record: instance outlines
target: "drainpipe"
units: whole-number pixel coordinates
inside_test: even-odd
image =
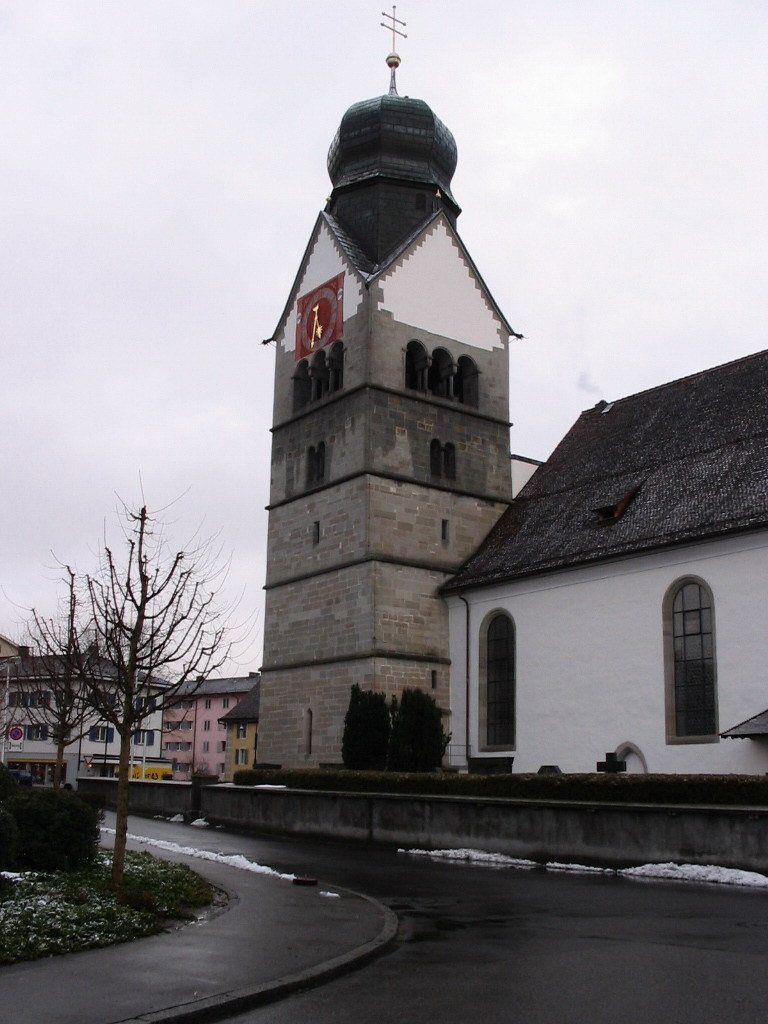
[[[465,605],[466,610],[465,619],[465,742],[467,766],[468,767],[470,752],[470,632],[469,628],[470,624],[470,607],[466,599],[462,593],[458,593],[458,597]]]

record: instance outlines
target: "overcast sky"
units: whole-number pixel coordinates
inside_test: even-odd
[[[325,161],[329,144],[347,106],[387,91],[390,36],[380,27],[382,0],[99,0],[1,0],[0,5],[0,217],[0,324],[3,358],[0,556],[0,633],[14,637],[27,606],[52,607],[59,559],[88,571],[118,497],[159,507],[178,497],[168,534],[181,547],[195,529],[218,534],[231,563],[226,597],[242,594],[240,617],[256,617],[254,633],[233,672],[260,666],[273,364],[273,350],[260,344],[275,329],[313,224],[330,190]],[[452,191],[463,210],[458,229],[501,309],[524,340],[511,348],[511,449],[543,460],[583,409],[766,348],[768,11],[763,0],[536,0],[403,0],[396,13],[407,22],[398,91],[426,100],[457,138],[459,160]]]

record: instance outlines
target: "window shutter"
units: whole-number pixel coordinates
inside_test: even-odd
[[[96,742],[98,737],[98,726],[94,726],[89,729],[88,736],[89,741]]]
[[[114,738],[114,728],[108,726],[107,731],[107,742],[109,743],[113,742]]]
[[[148,730],[146,733],[146,746],[154,746],[154,730]]]

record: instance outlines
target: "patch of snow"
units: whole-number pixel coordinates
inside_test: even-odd
[[[171,842],[128,833],[127,838],[142,845],[152,846],[169,852],[203,860],[220,863],[235,868],[291,881],[297,876],[293,874],[281,873],[274,869],[249,860],[242,855],[228,855],[186,846]],[[116,830],[102,826],[101,831],[106,834],[114,835]]]
[[[209,823],[203,818],[199,818],[194,820],[190,823],[192,827],[205,828],[209,827]]]
[[[544,866],[548,871],[593,874],[605,874],[614,875],[617,873],[615,869],[584,865],[554,862],[547,862]]]
[[[167,819],[171,822],[184,822],[184,816],[181,814],[177,814]]]
[[[687,881],[700,883],[723,884],[757,888],[768,888],[768,876],[754,872],[717,866],[686,864],[664,863],[662,864],[651,864],[620,870],[618,874],[631,878],[664,879],[678,881]]]
[[[470,863],[498,867],[504,866],[528,869],[539,867],[548,871],[611,875],[632,879],[666,880],[685,882],[716,884],[768,889],[768,876],[754,872],[717,866],[667,863],[661,864],[650,864],[624,869],[603,868],[585,865],[554,862],[542,863],[469,849],[426,850],[401,848],[397,852],[411,856],[420,856],[452,862]]]
[[[330,891],[320,891],[319,894],[321,897],[334,898],[341,898],[341,895],[338,893]]]
[[[287,786],[283,784],[258,784],[252,788],[258,789],[271,790],[280,790],[287,789]]]
[[[491,853],[467,848],[439,850],[407,849],[400,848],[397,852],[412,856],[420,856],[451,861],[479,863],[491,866],[510,866],[527,869],[541,867],[537,862],[496,853]]]

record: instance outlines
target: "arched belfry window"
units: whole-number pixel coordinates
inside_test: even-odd
[[[453,382],[455,367],[450,353],[446,349],[438,348],[433,352],[430,366],[428,372],[428,391],[437,397],[448,398],[453,398]]]
[[[515,630],[513,621],[505,612],[494,612],[486,619],[481,630],[480,641],[479,718],[481,747],[511,749],[515,744]]]
[[[330,384],[330,374],[325,351],[321,350],[315,354],[309,371],[311,382],[311,400],[316,401],[323,397],[328,393]]]
[[[337,341],[331,346],[328,356],[329,386],[328,391],[334,392],[342,389],[343,385],[344,355],[344,347],[342,341]]]
[[[479,402],[478,375],[477,366],[469,356],[461,356],[458,360],[456,374],[454,381],[454,393],[457,401],[477,409]]]
[[[664,610],[665,632],[667,735],[669,740],[712,742],[718,740],[715,645],[714,634],[714,606],[710,588],[700,579],[686,579],[673,585],[666,597]]]
[[[293,377],[293,411],[298,412],[310,402],[312,389],[309,372],[309,368],[307,360],[302,360],[297,365]]]
[[[427,388],[427,383],[429,360],[427,352],[423,345],[416,340],[412,340],[407,344],[405,356],[405,388],[425,392]]]

